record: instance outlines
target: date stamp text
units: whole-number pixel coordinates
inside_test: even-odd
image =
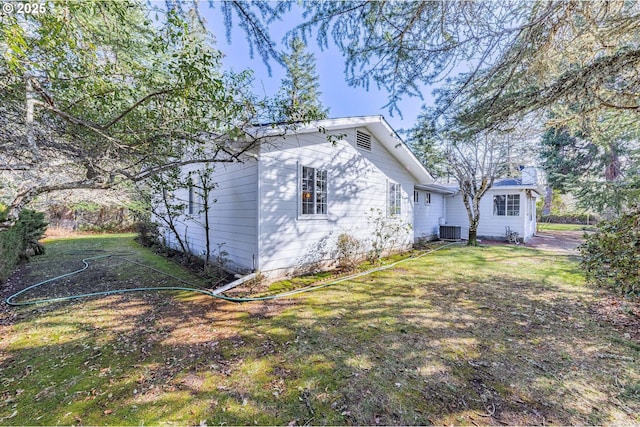
[[[29,2],[7,1],[0,1],[0,15],[32,15],[43,14],[47,12],[46,5],[44,2]]]

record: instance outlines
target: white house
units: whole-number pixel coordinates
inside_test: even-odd
[[[438,226],[444,213],[444,196],[452,192],[433,184],[433,179],[381,115],[323,120],[301,128],[294,133],[262,147],[240,163],[217,165],[214,175],[218,186],[210,195],[216,202],[209,213],[211,246],[215,251],[219,246],[226,252],[230,267],[239,271],[257,271],[270,276],[301,272],[330,262],[335,254],[335,241],[340,234],[347,233],[369,246],[376,237],[376,224],[383,222],[398,229],[392,249],[411,247],[415,238],[438,238]],[[180,235],[185,236],[191,251],[197,254],[204,254],[205,240],[202,217],[193,219],[183,218],[179,226]],[[175,247],[175,240],[167,230],[163,230],[166,243]],[[189,200],[186,189],[173,194],[180,199]],[[337,137],[337,141],[328,141],[327,134]]]
[[[439,237],[441,225],[459,226],[462,238],[468,238],[468,221],[461,197],[453,188],[437,184],[382,116],[365,116],[322,120],[303,127],[260,148],[245,158],[243,162],[216,165],[214,180],[218,185],[209,197],[215,201],[209,213],[210,230],[209,237],[211,251],[223,250],[230,268],[240,272],[258,271],[270,277],[299,273],[328,266],[335,259],[337,238],[344,232],[370,247],[380,237],[377,231],[383,225],[396,231],[392,237],[384,236],[390,250],[407,248],[420,239],[432,240]],[[507,225],[526,239],[535,231],[535,186],[514,180],[497,182],[481,202],[482,214],[478,236],[504,238]],[[174,192],[173,198],[190,202],[187,210],[192,214],[181,217],[177,227],[193,254],[204,255],[206,247],[202,213],[198,214],[197,202],[188,188]],[[178,248],[173,234],[164,228],[163,233],[166,244]]]
[[[535,168],[523,168],[522,178],[508,178],[496,180],[493,185],[484,196],[480,202],[480,220],[477,232],[478,239],[505,240],[507,226],[513,232],[517,232],[520,240],[527,241],[533,236],[537,229],[536,208],[536,201],[540,193],[536,178]],[[469,232],[469,223],[466,209],[462,200],[462,196],[456,189],[456,193],[446,199],[446,226],[460,226],[460,237],[468,240]]]

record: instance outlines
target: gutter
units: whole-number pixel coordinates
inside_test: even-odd
[[[414,187],[415,189],[420,190],[433,192],[450,195],[457,193],[457,189],[454,189],[450,187],[447,187],[436,184],[415,184]]]

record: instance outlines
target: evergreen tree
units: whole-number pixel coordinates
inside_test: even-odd
[[[548,186],[563,193],[569,191],[573,184],[582,177],[586,176],[593,166],[597,152],[597,147],[592,143],[578,136],[574,136],[565,128],[550,128],[544,134],[541,140],[540,155],[542,162],[542,167],[546,173]]]
[[[302,118],[319,120],[328,117],[328,110],[323,107],[319,99],[320,94],[319,89],[319,80],[316,70],[316,63],[315,56],[311,53],[305,52],[306,46],[304,42],[299,38],[293,38],[289,44],[290,53],[282,54],[281,58],[283,63],[287,69],[287,73],[285,77],[282,81],[282,90],[285,92],[283,97],[287,103],[283,108],[282,116],[294,121],[302,120]]]
[[[438,131],[433,119],[435,112],[433,108],[423,107],[421,114],[417,118],[415,126],[407,131],[407,143],[416,156],[425,167],[434,179],[443,179],[450,171],[446,163],[446,157],[437,134]]]
[[[637,203],[640,188],[637,171],[640,152],[636,133],[625,132],[624,128],[605,131],[596,129],[592,134],[574,133],[563,127],[549,129],[544,135],[541,142],[540,156],[550,187],[565,193],[571,193],[577,198],[579,206],[597,211],[608,217],[631,207]]]

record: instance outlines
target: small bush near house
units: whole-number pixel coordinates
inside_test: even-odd
[[[21,257],[27,257],[32,254],[39,255],[44,253],[44,248],[38,241],[43,235],[48,224],[44,221],[44,214],[42,213],[29,210],[23,210],[20,214],[19,218],[15,225],[9,229],[0,233],[0,283],[5,282],[12,272]]]
[[[373,226],[370,243],[370,249],[367,257],[370,263],[374,264],[378,263],[383,255],[387,253],[405,240],[412,228],[411,224],[407,223],[403,223],[399,217],[388,217],[382,210],[371,208],[368,217],[368,223]]]
[[[354,237],[346,233],[343,233],[338,236],[336,245],[337,249],[338,268],[342,271],[353,271],[361,260],[362,254],[362,245],[360,241]]]
[[[600,223],[595,233],[587,237],[586,243],[581,246],[582,263],[585,269],[588,280],[598,285],[610,287],[621,293],[631,295],[640,295],[640,206],[633,210],[623,214],[618,218]]]

